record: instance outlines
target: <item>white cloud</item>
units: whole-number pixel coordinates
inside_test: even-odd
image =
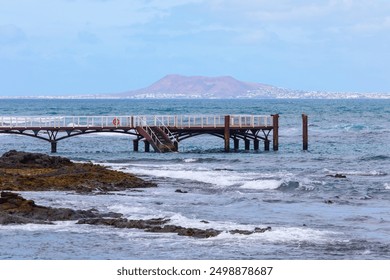
[[[2,4],[2,9],[6,10],[0,19],[0,24],[11,23],[17,23],[31,34],[41,34],[44,32],[51,35],[59,34],[60,35],[71,30],[77,30],[84,27],[94,28],[98,29],[111,27],[128,26],[139,24],[145,24],[157,18],[167,16],[172,8],[186,4],[199,2],[195,0],[176,1],[174,0],[162,1],[152,1],[104,0],[90,0],[86,1],[70,0],[42,0],[38,1],[24,0],[17,1],[10,1],[6,4]]]
[[[276,38],[287,43],[315,43],[336,41],[346,39],[359,41],[363,37],[376,32],[382,32],[387,37],[386,32],[389,28],[390,1],[380,0],[331,0],[309,1],[282,0],[276,1],[254,0],[241,1],[233,0],[210,0],[209,6],[214,13],[218,15],[217,20],[241,30],[236,35],[237,40],[246,43],[262,42],[270,38]]]
[[[356,58],[366,58],[367,65],[372,64],[372,69],[385,69],[388,64],[388,45],[390,33],[390,0],[320,0],[316,1],[302,0],[132,0],[28,0],[0,1],[0,59],[4,69],[8,69],[7,62],[17,61],[45,70],[49,76],[56,72],[46,68],[48,64],[60,69],[68,67],[68,73],[80,73],[81,65],[88,69],[117,69],[121,73],[133,71],[156,77],[168,69],[188,69],[199,74],[203,71],[232,74],[245,68],[245,75],[258,75],[258,71],[271,65],[274,72],[265,69],[263,73],[272,79],[291,73],[308,73],[319,66],[330,76],[339,77],[336,65],[348,67],[352,74],[356,68],[367,69],[354,62]],[[89,75],[90,71],[85,71],[83,75]],[[110,79],[107,71],[107,80],[104,84]]]
[[[351,27],[350,26],[350,30],[359,34],[366,35],[370,35],[379,32],[390,32],[390,17],[386,17],[378,20],[376,19],[369,22],[361,22],[357,23]]]

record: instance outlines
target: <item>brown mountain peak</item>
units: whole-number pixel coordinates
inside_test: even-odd
[[[216,77],[198,76],[185,76],[177,74],[169,74],[147,87],[139,90],[128,92],[121,96],[138,97],[151,97],[156,98],[160,96],[162,98],[169,96],[170,97],[188,97],[192,96],[203,97],[226,98],[235,98],[246,94],[251,91],[260,90],[271,87],[263,84],[244,82],[238,80],[231,76],[220,76]]]

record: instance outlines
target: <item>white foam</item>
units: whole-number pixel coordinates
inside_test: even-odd
[[[200,218],[192,218],[186,217],[178,213],[174,213],[172,216],[168,217],[170,220],[168,223],[172,225],[178,225],[189,228],[209,229],[212,228],[216,230],[224,231],[237,230],[249,230],[249,231],[253,230],[257,227],[266,227],[268,226],[261,225],[239,224],[234,222],[228,221],[219,221],[207,220],[207,223]]]
[[[69,231],[69,230],[72,226],[76,224],[77,221],[60,221],[56,222],[53,222],[53,224],[26,224],[6,225],[2,225],[2,230],[21,230],[33,232],[38,231],[54,231],[52,230],[59,231]]]
[[[384,186],[386,190],[390,190],[390,184],[389,183],[385,183]]]
[[[330,174],[340,174],[352,176],[383,176],[387,175],[387,173],[383,171],[374,170],[364,171],[333,171],[328,169],[324,169],[324,171]]]
[[[188,159],[183,159],[184,162],[189,163],[197,162],[198,160],[199,159],[191,158],[186,158]]]
[[[244,176],[233,172],[216,171],[198,170],[182,170],[162,169],[158,170],[140,169],[136,169],[132,172],[139,175],[148,175],[157,177],[179,179],[194,181],[211,184],[224,187],[233,185],[241,183],[245,180]]]
[[[236,234],[232,234],[227,231],[223,232],[215,238],[218,239],[235,239],[256,240],[256,242],[260,242],[281,243],[298,242],[302,242],[306,241],[312,243],[323,243],[331,241],[336,239],[339,233],[328,231],[322,231],[308,228],[286,227],[271,227],[273,228],[269,231],[254,233],[250,235]],[[345,241],[340,238],[340,235],[337,240],[341,241]]]
[[[280,172],[272,173],[266,173],[262,174],[260,179],[258,173],[248,172],[239,172],[228,170],[219,169],[217,170],[211,170],[205,167],[190,168],[184,164],[161,165],[141,164],[132,164],[131,166],[124,164],[104,164],[113,169],[142,176],[150,176],[164,178],[178,179],[204,183],[213,185],[219,187],[225,187],[236,186],[245,189],[254,189],[258,190],[277,189],[284,181],[289,181],[292,174]],[[191,162],[196,159],[190,158],[184,160]]]
[[[272,231],[262,233],[264,238],[268,241],[273,242],[297,242],[308,241],[316,243],[321,242],[325,242],[329,240],[331,235],[335,234],[334,232],[326,231],[322,231],[308,228],[286,227],[281,227],[277,228],[273,228]]]
[[[305,177],[304,179],[303,177],[299,183],[299,188],[304,190],[307,191],[311,191],[315,189],[317,185],[323,185],[326,183],[322,181],[312,180],[310,179]]]
[[[202,220],[200,219],[189,218],[177,213],[174,214],[168,219],[170,219],[169,224],[174,225],[179,225],[183,227],[204,229],[213,228],[217,225],[209,220],[208,223],[204,223],[200,221]]]
[[[264,190],[267,189],[277,189],[282,183],[282,181],[278,180],[252,180],[254,181],[249,181],[245,183],[241,186],[241,188],[250,189]]]
[[[159,213],[158,210],[154,209],[150,207],[145,207],[137,205],[138,206],[132,206],[120,204],[121,205],[115,205],[107,207],[109,211],[110,211],[123,214],[124,217],[130,219],[149,219],[159,217],[165,217],[167,213]]]

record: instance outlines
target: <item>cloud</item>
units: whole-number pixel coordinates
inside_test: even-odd
[[[211,68],[214,75],[225,74],[235,75],[240,68],[247,75],[256,76],[260,73],[274,79],[294,73],[314,73],[319,65],[329,73],[338,72],[337,65],[348,65],[351,74],[357,67],[366,68],[355,63],[356,57],[369,58],[367,64],[372,64],[372,69],[385,69],[379,64],[388,64],[388,52],[386,48],[390,39],[390,0],[277,0],[114,0],[19,0],[15,1],[2,1],[0,15],[0,59],[6,58],[0,62],[6,70],[5,61],[16,61],[47,70],[49,75],[56,73],[45,66],[68,67],[69,73],[77,73],[78,69],[92,69],[110,67],[122,73],[128,72],[147,73],[146,77],[156,77],[164,71],[173,72],[168,69],[190,69],[194,73],[201,74]],[[274,72],[269,72],[269,65],[273,66]]]
[[[390,1],[376,0],[378,1],[366,0],[331,0],[309,1],[284,0],[276,1],[254,0],[241,1],[231,0],[210,0],[209,6],[218,16],[219,21],[222,21],[229,25],[233,24],[240,27],[241,31],[238,37],[243,38],[249,38],[248,42],[260,41],[264,40],[264,34],[273,34],[281,40],[288,42],[294,41],[293,36],[297,35],[295,42],[297,43],[301,40],[307,42],[310,40],[317,40],[321,37],[326,38],[335,35],[354,32],[353,36],[357,38],[362,35],[372,32],[383,31],[389,28],[389,19],[388,12],[390,9]]]
[[[359,34],[367,35],[371,35],[376,33],[379,32],[390,32],[390,17],[386,17],[386,18],[379,19],[375,19],[370,22],[360,22],[350,27],[350,30]]]

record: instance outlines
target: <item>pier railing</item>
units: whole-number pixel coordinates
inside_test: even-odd
[[[182,128],[217,128],[224,127],[225,123],[225,115],[136,115],[133,116],[0,116],[0,128],[59,128],[75,128],[79,127],[88,128],[92,127],[97,128],[122,128],[120,127],[134,128],[138,126],[158,126]],[[273,121],[272,116],[262,115],[230,115],[230,127],[244,128],[257,127],[268,127],[273,126]]]

